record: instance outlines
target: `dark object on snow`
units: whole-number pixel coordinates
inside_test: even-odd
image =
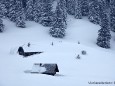
[[[47,64],[39,63],[35,63],[33,66],[32,72],[30,73],[38,73],[42,74],[53,75],[53,76],[57,73],[55,72],[59,72],[59,70],[57,64]]]
[[[19,55],[23,55],[24,57],[31,56],[31,55],[43,53],[44,52],[24,52],[24,51],[23,47],[19,47],[18,50]]]
[[[51,45],[53,46],[53,44],[54,46],[53,41]]]
[[[29,48],[31,44],[30,45],[30,41],[27,45]]]
[[[23,47],[19,47],[18,50],[19,55],[24,55],[24,51]]]
[[[86,55],[87,54],[85,50],[81,51],[82,55]]]
[[[30,56],[35,54],[39,54],[44,52],[24,52],[23,56],[25,57]]]
[[[79,44],[80,44],[79,40],[78,43]]]
[[[80,55],[79,56],[78,54],[77,59],[80,59]]]
[[[46,71],[41,74],[44,74],[53,75],[53,76],[57,73],[55,72],[59,72],[59,70],[57,64],[45,64],[42,66],[46,68]]]

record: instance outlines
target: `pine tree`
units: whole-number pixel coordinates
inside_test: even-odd
[[[88,16],[89,10],[89,4],[88,0],[81,0],[81,8],[82,16]]]
[[[111,37],[109,25],[109,21],[108,16],[105,10],[104,8],[103,10],[103,5],[101,5],[100,10],[100,11],[101,25],[100,23],[101,27],[101,29],[97,32],[99,33],[98,36],[97,41],[97,45],[103,48],[110,48],[110,41]]]
[[[18,27],[25,28],[25,17],[24,10],[22,5],[22,1],[20,0],[16,0],[16,9],[15,7],[16,15],[16,26]]]
[[[81,4],[81,0],[75,0],[75,13],[74,17],[77,19],[81,19],[82,17],[82,13],[81,9],[82,5]]]
[[[60,16],[57,17],[63,19],[64,23],[64,26],[67,26],[67,12],[66,1],[64,0],[60,0],[59,4],[60,8],[61,11],[62,9],[62,14],[61,12]]]
[[[115,0],[110,0],[110,23],[111,29],[114,33],[115,31]]]
[[[4,31],[4,27],[2,19],[0,19],[0,32],[3,32]]]
[[[108,0],[98,0],[98,2],[99,2],[103,5],[103,9],[107,9],[108,7],[108,2],[107,4]]]
[[[35,0],[34,3],[33,11],[34,21],[38,23],[39,23],[40,19],[39,19],[41,15],[40,14],[41,11],[40,0]]]
[[[66,0],[67,13],[70,15],[75,15],[75,0]]]
[[[5,4],[1,3],[0,4],[0,18],[5,18],[7,13],[7,8],[6,10]]]
[[[24,9],[26,9],[28,0],[22,0],[22,4]]]
[[[61,0],[58,2],[58,6],[57,4],[55,15],[56,13],[56,17],[53,27],[49,30],[51,31],[49,31],[52,37],[61,38],[63,38],[65,36],[65,32],[66,26],[67,25],[66,22],[67,13],[64,12],[66,12],[65,9],[64,1],[66,0]]]
[[[95,24],[100,24],[100,18],[99,13],[100,15],[99,11],[100,13],[99,9],[100,11],[100,7],[99,3],[101,3],[97,1],[99,0],[89,0],[89,13],[88,17],[89,21],[94,23]]]
[[[2,0],[2,2],[5,6],[8,11],[10,4],[10,0]]]
[[[9,7],[8,12],[8,17],[11,21],[16,22],[16,10],[15,12],[16,5],[14,0],[9,0],[9,4],[8,9]]]
[[[49,31],[51,36],[54,37],[59,38],[63,38],[65,35],[65,29],[66,29],[64,25],[64,21],[61,19],[57,18],[57,21],[56,19],[55,23],[51,29],[50,27],[50,31]]]
[[[53,17],[52,6],[52,0],[41,0],[40,4],[41,10],[40,14],[41,12],[40,16],[41,14],[40,19],[40,23],[44,26],[52,26],[53,21]]]
[[[106,0],[106,7],[109,8],[110,8],[110,0]]]
[[[27,0],[26,11],[26,20],[33,21],[34,20],[33,15],[33,7],[34,3],[33,5],[33,0]]]
[[[5,11],[5,17],[8,17],[9,12],[9,8],[10,4],[9,5],[10,1],[8,0],[3,0],[3,4],[5,5],[5,9],[8,11]]]

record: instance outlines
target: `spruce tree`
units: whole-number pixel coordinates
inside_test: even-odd
[[[103,5],[103,9],[108,9],[108,0],[98,0],[98,2],[99,2]]]
[[[82,14],[81,7],[82,7],[81,0],[75,0],[75,13],[74,17],[77,19],[81,19],[82,18]]]
[[[15,7],[16,9],[16,4],[14,0],[9,0],[8,12],[8,16],[9,20],[14,21],[12,22],[16,22],[16,14]]]
[[[62,15],[58,17],[62,19],[63,19],[64,23],[64,26],[67,26],[67,9],[66,4],[66,0],[60,0],[59,4],[60,3],[59,5],[61,10],[62,10],[62,14],[59,15]]]
[[[89,13],[88,17],[89,21],[95,24],[100,24],[100,18],[99,13],[100,15],[99,11],[100,13],[99,9],[100,11],[100,7],[99,3],[101,3],[97,1],[99,0],[89,0]]]
[[[9,5],[10,1],[11,0],[3,0],[3,4],[5,5],[5,9],[7,10],[5,13],[6,16],[4,16],[8,18],[9,10],[10,3]]]
[[[63,38],[65,35],[66,24],[66,20],[67,14],[63,12],[66,12],[65,9],[64,5],[63,7],[64,3],[65,0],[60,0],[58,3],[58,4],[56,8],[56,13],[55,11],[56,17],[55,15],[56,18],[54,24],[50,30],[51,31],[49,31],[51,36],[54,37],[59,38]]]
[[[34,20],[33,15],[33,4],[34,6],[33,0],[27,0],[26,7],[26,20],[33,21]]]
[[[4,31],[4,27],[2,19],[0,17],[0,32],[3,32]]]
[[[18,27],[25,28],[25,18],[24,9],[22,5],[22,1],[20,0],[16,0],[16,9],[15,7],[16,15],[16,26]]]
[[[104,8],[103,10],[103,5],[102,6],[101,4],[100,11],[101,25],[100,23],[101,27],[101,28],[98,32],[97,45],[103,48],[110,48],[110,41],[111,37],[109,25],[109,21],[107,13],[105,10]]]
[[[0,18],[4,18],[7,17],[6,13],[7,15],[7,10],[5,6],[5,4],[1,3],[0,4]]]
[[[70,15],[75,15],[75,0],[66,0],[67,13]]]
[[[10,4],[10,0],[1,0],[4,2],[2,2],[5,6],[8,11]]]
[[[38,23],[40,23],[44,26],[52,26],[53,21],[53,17],[52,6],[53,2],[52,4],[52,0],[41,0],[40,5],[41,9],[40,16],[41,14],[40,18],[40,22]]]
[[[24,9],[26,9],[28,0],[22,0],[22,5]]]
[[[40,22],[40,18],[41,14],[40,16],[41,12],[40,14],[41,11],[40,0],[34,0],[33,12],[34,20],[35,22],[39,23]]]
[[[89,10],[89,4],[88,0],[81,0],[81,8],[82,16],[88,16]]]
[[[110,23],[111,29],[114,33],[115,31],[115,0],[110,0]]]
[[[110,0],[106,0],[106,7],[109,8],[110,8]]]

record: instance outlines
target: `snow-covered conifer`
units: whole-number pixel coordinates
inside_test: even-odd
[[[115,0],[110,0],[110,23],[111,29],[114,33],[115,31]]]
[[[99,3],[101,3],[97,1],[99,0],[89,0],[89,12],[88,17],[89,21],[93,22],[95,24],[99,24],[100,22],[100,18],[99,13],[100,15],[99,11],[100,13],[100,7]]]
[[[22,0],[22,4],[24,9],[26,9],[28,0]]]
[[[62,18],[64,22],[64,26],[67,26],[67,14],[66,1],[64,0],[60,0],[59,4],[60,8],[61,11],[62,9],[62,12],[58,18]]]
[[[14,0],[9,0],[9,4],[8,9],[9,7],[8,12],[8,17],[11,21],[16,22],[16,10],[15,12],[16,5]]]
[[[41,11],[40,0],[34,0],[33,12],[34,20],[34,21],[38,23],[40,20],[39,19],[41,15],[40,14]]]
[[[5,6],[5,4],[1,3],[0,4],[0,18],[4,18],[8,15],[5,14],[7,14],[7,10]]]
[[[87,4],[89,4],[88,0],[81,0],[81,3],[82,7],[81,5],[82,16],[88,16],[89,10],[89,5]]]
[[[10,2],[11,0],[3,0],[3,3],[8,11],[10,4]]]
[[[67,13],[71,15],[75,15],[75,0],[66,0]]]
[[[56,13],[55,11],[56,17],[55,15],[56,18],[54,24],[50,30],[51,31],[49,31],[52,37],[61,38],[63,38],[65,36],[65,32],[66,26],[67,25],[66,22],[67,13],[63,13],[67,11],[63,10],[66,8],[62,5],[64,5],[64,1],[66,0],[60,0],[58,3],[58,4],[56,8]]]
[[[15,7],[16,15],[16,26],[18,27],[25,28],[25,17],[24,10],[22,5],[22,1],[20,0],[16,0],[16,9]]]
[[[0,32],[3,32],[4,31],[4,27],[2,19],[0,19]]]
[[[33,0],[27,0],[26,7],[26,20],[33,21],[34,20],[33,17],[33,4],[34,6]]]
[[[40,16],[41,14],[40,18],[40,22],[38,23],[40,23],[44,26],[52,26],[53,22],[53,18],[54,16],[52,10],[53,6],[52,8],[52,0],[41,0],[40,5],[41,9]]]
[[[109,20],[106,12],[103,8],[103,6],[100,7],[100,12],[101,24],[100,22],[101,28],[98,32],[97,45],[103,48],[110,48],[110,41],[111,37],[109,25]]]
[[[65,28],[63,23],[64,23],[62,19],[57,18],[56,22],[55,23],[51,29],[50,27],[50,31],[49,31],[51,36],[54,37],[59,38],[63,38],[65,35]]]
[[[3,0],[3,4],[4,4],[7,11],[5,14],[7,16],[4,16],[8,18],[9,11],[10,3],[9,5],[10,1],[11,0]]]
[[[81,0],[75,0],[75,13],[74,17],[77,19],[81,19],[82,18],[82,14],[81,7],[82,7]]]

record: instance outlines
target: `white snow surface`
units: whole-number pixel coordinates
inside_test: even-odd
[[[32,68],[32,70],[30,70],[30,72],[35,73],[42,73],[46,71],[46,68],[45,67],[41,67],[40,64],[36,63],[38,64],[35,63]]]
[[[69,16],[67,22],[68,20],[68,27],[66,30],[66,37],[62,39],[56,38],[51,37],[48,32],[49,31],[49,27],[44,27],[41,25],[34,22],[31,22],[27,21],[26,24],[27,28],[17,28],[14,23],[13,23],[8,20],[4,20],[5,28],[5,29],[4,33],[0,33],[0,86],[115,86],[114,81],[115,83],[115,36],[113,32],[112,34],[111,45],[111,49],[105,49],[101,48],[96,45],[96,39],[98,35],[98,31],[100,28],[99,26],[91,23],[86,19],[88,18],[78,19],[74,19],[73,17]],[[32,70],[31,69],[34,63],[57,63],[60,72],[53,76],[42,74],[37,74],[25,73],[24,71],[28,70]],[[17,50],[19,46],[23,46],[26,52],[27,51],[43,51],[43,53],[36,55],[30,56],[26,58],[17,54]],[[112,84],[89,84],[90,80],[92,82],[112,82]],[[82,55],[80,51],[84,50],[88,53],[86,55]],[[76,58],[78,54],[80,55],[80,59]],[[27,47],[27,45],[30,41],[30,47]],[[79,40],[80,44],[77,44]],[[52,43],[53,41],[53,45],[52,47]]]

